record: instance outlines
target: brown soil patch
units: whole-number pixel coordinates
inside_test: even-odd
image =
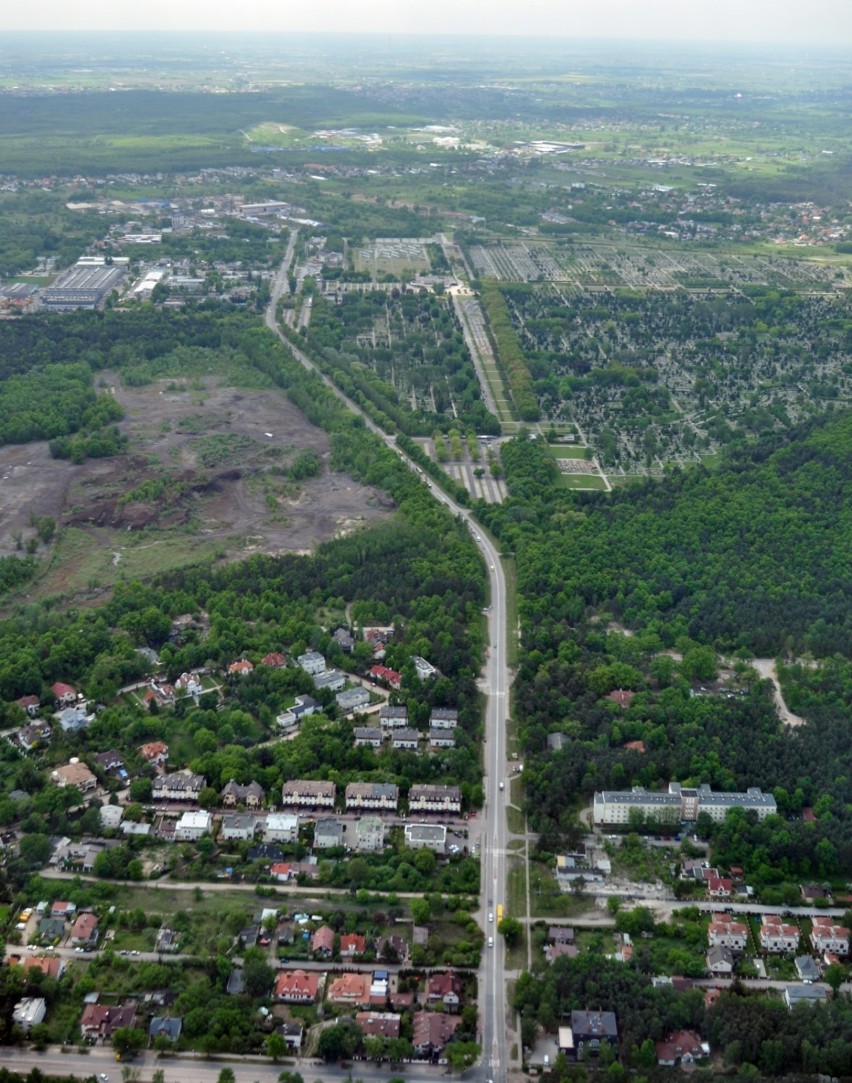
[[[130,558],[147,544],[163,546],[171,535],[182,553],[175,563],[186,563],[193,544],[232,560],[254,553],[310,552],[318,543],[349,532],[393,510],[386,495],[329,469],[330,447],[326,433],[315,427],[278,391],[223,387],[214,375],[175,390],[175,381],[162,381],[144,388],[125,388],[114,375],[106,374],[106,382],[127,411],[120,428],[130,437],[129,454],[115,458],[89,461],[79,466],[51,459],[45,443],[0,448],[0,556],[15,552],[18,532],[24,543],[35,533],[30,517],[49,515],[76,537],[79,551],[81,530],[90,540],[88,563],[101,550],[109,565],[130,574],[135,566]],[[61,536],[51,569],[37,588],[39,594],[81,589],[73,567],[66,567]],[[306,449],[315,452],[322,464],[318,476],[294,482],[287,477],[287,467]],[[99,568],[100,586],[110,585],[103,577]]]

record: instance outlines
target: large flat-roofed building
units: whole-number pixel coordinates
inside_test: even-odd
[[[96,308],[120,282],[126,273],[126,261],[108,263],[104,260],[88,261],[79,262],[63,274],[49,287],[41,293],[41,304],[54,309]]]
[[[686,787],[677,782],[671,782],[667,791],[659,792],[646,791],[641,785],[627,791],[597,791],[594,796],[593,811],[595,824],[629,824],[631,810],[636,809],[643,817],[652,817],[663,823],[695,822],[701,812],[705,812],[715,821],[723,821],[729,809],[737,807],[755,811],[761,820],[777,812],[776,802],[772,794],[764,794],[760,788],[752,787],[743,792],[713,792],[707,784],[696,787]]]

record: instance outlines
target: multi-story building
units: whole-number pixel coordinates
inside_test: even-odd
[[[363,746],[367,746],[375,748],[380,748],[382,744],[384,736],[383,730],[379,727],[354,727],[354,743],[356,747]]]
[[[347,811],[356,810],[365,810],[389,812],[396,811],[398,803],[398,786],[394,784],[374,782],[353,782],[346,785],[345,798]]]
[[[287,1003],[308,1004],[313,1003],[317,996],[321,976],[317,973],[300,970],[283,970],[278,973],[273,992],[275,999]]]
[[[402,706],[383,706],[379,712],[380,725],[385,729],[393,729],[406,728],[408,724],[408,711],[406,707]]]
[[[459,786],[451,785],[421,784],[413,784],[409,792],[409,809],[411,813],[428,813],[457,814],[461,813],[461,790]]]
[[[263,830],[263,836],[266,841],[275,841],[296,842],[298,838],[299,816],[289,813],[268,813]]]
[[[837,924],[829,917],[818,916],[813,919],[811,941],[816,951],[823,952],[829,952],[838,956],[847,956],[849,952],[849,946],[850,932],[849,928]]]
[[[258,821],[256,816],[249,813],[235,813],[223,816],[221,836],[223,840],[239,840],[246,841],[251,840],[254,836]]]
[[[377,816],[361,816],[357,822],[355,831],[356,839],[356,848],[360,851],[377,851],[383,849],[385,836],[385,822]]]
[[[748,942],[748,929],[745,924],[734,921],[728,914],[713,914],[711,922],[708,928],[708,943],[710,947],[726,947],[733,951],[744,951]]]
[[[433,708],[430,715],[430,727],[436,729],[454,729],[458,724],[458,711],[454,708]]]
[[[404,830],[406,846],[412,849],[430,849],[437,853],[445,854],[446,848],[447,829],[445,825],[435,824],[407,823]]]
[[[222,805],[227,808],[232,808],[239,804],[243,804],[248,809],[256,809],[261,807],[265,799],[265,790],[255,781],[245,784],[238,784],[232,778],[222,790],[220,794]]]
[[[310,675],[315,675],[324,671],[326,667],[326,662],[324,657],[321,653],[310,650],[296,658],[298,666]]]
[[[792,953],[798,949],[800,934],[798,926],[784,923],[780,915],[766,914],[762,916],[759,934],[759,940],[762,950],[771,953]]]
[[[671,782],[666,792],[647,791],[639,785],[628,791],[604,791],[595,793],[593,805],[594,821],[596,825],[629,823],[631,810],[635,810],[642,818],[652,818],[663,824],[673,824],[695,821],[701,812],[705,812],[716,822],[723,821],[729,809],[737,807],[755,811],[761,820],[777,812],[776,802],[772,794],[764,794],[760,788],[752,787],[743,792],[712,792],[707,783],[697,787],[685,787],[677,782]]]
[[[333,809],[336,797],[336,787],[334,782],[319,780],[304,780],[296,779],[284,783],[282,789],[282,805],[286,808],[322,808]]]
[[[184,812],[176,824],[175,833],[175,839],[182,841],[197,841],[204,834],[210,832],[212,825],[212,816],[208,811],[198,810],[200,811]]]
[[[402,750],[417,750],[421,738],[421,734],[419,730],[406,727],[391,731],[391,743],[393,749]]]
[[[204,776],[179,772],[155,777],[152,781],[152,798],[155,803],[165,801],[197,802],[200,794],[207,784]]]

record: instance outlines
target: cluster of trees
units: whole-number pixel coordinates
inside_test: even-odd
[[[654,1044],[680,1029],[692,1029],[705,1036],[714,1052],[722,1053],[725,1064],[752,1077],[776,1078],[793,1073],[843,1075],[852,1070],[852,1006],[847,998],[835,998],[820,1006],[802,1006],[790,1012],[779,997],[734,986],[723,992],[711,1007],[705,1007],[702,989],[678,993],[670,987],[653,987],[650,977],[636,967],[615,963],[591,952],[574,959],[559,958],[552,966],[521,975],[515,988],[515,1006],[522,1016],[524,1045],[531,1045],[538,1024],[553,1032],[567,1011],[597,1008],[616,1013],[619,1036],[617,1051],[621,1064],[618,1076],[624,1069],[643,1072],[656,1068]],[[613,1061],[609,1053],[600,1059],[604,1067]]]
[[[506,301],[499,287],[493,283],[485,283],[482,289],[481,296],[494,344],[497,359],[505,376],[518,418],[526,422],[536,421],[540,415],[539,405],[536,396],[532,377],[512,323]]]
[[[735,814],[724,825],[698,824],[718,848],[720,862],[745,866],[752,881],[768,887],[804,877],[831,878],[852,866],[852,824],[844,788],[852,762],[844,736],[846,663],[838,658],[816,666],[781,667],[782,679],[811,724],[788,732],[781,729],[769,688],[748,664],[750,655],[809,650],[822,655],[845,650],[850,634],[848,608],[840,601],[851,592],[837,519],[849,515],[846,478],[852,444],[852,417],[845,416],[799,432],[796,442],[781,447],[776,439],[732,456],[715,472],[700,468],[602,498],[567,495],[545,483],[554,469],[543,442],[522,437],[502,447],[511,497],[501,508],[479,506],[478,513],[516,556],[522,624],[521,658],[515,688],[517,713],[526,754],[527,801],[532,819],[551,850],[573,834],[570,794],[587,798],[597,789],[664,786],[671,778],[733,790],[756,784],[777,797],[780,818],[760,824]],[[732,673],[723,686],[700,690],[717,675],[717,650],[736,655]],[[606,697],[618,687],[636,693],[628,707],[619,707]],[[554,753],[546,741],[555,730],[563,735],[563,747]],[[813,825],[800,820],[805,806],[817,810]],[[625,636],[616,620],[636,632]]]

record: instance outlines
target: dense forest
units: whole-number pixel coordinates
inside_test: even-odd
[[[502,449],[511,496],[503,507],[478,509],[517,560],[522,636],[515,709],[526,754],[527,799],[532,818],[550,849],[570,835],[574,801],[599,789],[665,785],[671,778],[733,790],[756,784],[775,794],[781,816],[759,825],[736,815],[723,825],[698,824],[722,862],[744,866],[756,884],[770,885],[801,877],[833,877],[852,867],[852,820],[848,812],[848,778],[852,765],[846,733],[845,662],[782,668],[782,679],[812,723],[789,732],[781,728],[768,687],[747,663],[750,656],[809,652],[821,659],[849,649],[850,496],[851,414],[801,430],[791,444],[769,439],[733,455],[716,471],[700,467],[604,496],[568,496],[551,485],[554,467],[542,442],[523,436]],[[619,705],[608,697],[617,688],[635,693],[627,705]],[[814,808],[817,822],[805,825],[800,814],[805,806]],[[562,748],[553,752],[546,739],[554,732],[562,734]],[[716,652],[731,656],[722,676]]]

